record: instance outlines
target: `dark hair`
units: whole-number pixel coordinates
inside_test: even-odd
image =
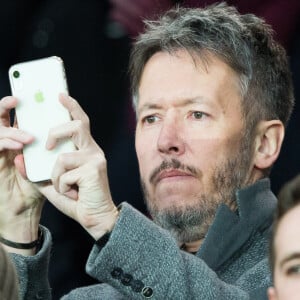
[[[170,10],[155,21],[145,21],[145,32],[139,36],[134,45],[131,53],[130,62],[131,86],[133,98],[133,104],[135,109],[138,101],[138,88],[143,70],[147,62],[156,52],[163,51],[171,53],[184,49],[193,56],[196,55],[202,58],[208,53],[216,56],[229,65],[238,74],[243,100],[242,106],[248,130],[252,131],[260,120],[280,119],[286,127],[293,107],[294,100],[291,76],[285,50],[273,38],[273,30],[262,19],[250,14],[241,15],[235,8],[224,3],[220,3],[202,8],[186,8],[178,7]]]
[[[270,263],[273,274],[274,271],[275,262],[276,256],[276,251],[274,243],[279,223],[284,216],[292,209],[300,204],[300,175],[299,175],[293,179],[285,184],[280,191],[278,195],[278,202],[277,209],[275,214],[270,245]]]

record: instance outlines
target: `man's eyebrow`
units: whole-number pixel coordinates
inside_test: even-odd
[[[182,106],[186,106],[191,104],[204,103],[208,103],[209,101],[209,100],[203,97],[194,97],[196,98],[191,98],[180,100],[178,102],[177,106],[181,107]],[[138,109],[138,113],[139,115],[142,111],[154,109],[161,109],[162,107],[163,106],[157,103],[145,103]]]
[[[161,109],[162,107],[161,105],[150,103],[146,103],[144,104],[138,109],[138,113],[139,115],[142,111],[154,109]]]
[[[287,256],[283,259],[281,260],[280,264],[280,268],[282,268],[284,264],[292,260],[296,259],[300,259],[300,252],[295,252],[293,253],[292,253]]]

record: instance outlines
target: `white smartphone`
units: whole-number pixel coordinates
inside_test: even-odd
[[[45,146],[49,131],[53,127],[63,124],[71,120],[69,112],[62,105],[59,101],[59,94],[62,93],[68,94],[68,90],[63,62],[61,58],[54,56],[16,64],[9,68],[9,77],[12,93],[19,101],[15,110],[19,128],[33,135],[35,139],[33,143],[24,147],[23,152],[26,172],[29,180],[33,182],[37,182],[49,180],[58,154],[74,151],[75,147],[71,139],[64,139],[52,150],[47,150]]]

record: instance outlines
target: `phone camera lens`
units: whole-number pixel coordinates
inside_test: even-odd
[[[20,76],[20,75],[19,71],[14,71],[13,74],[14,79],[15,78],[19,78]]]

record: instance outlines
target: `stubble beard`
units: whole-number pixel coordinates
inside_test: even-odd
[[[205,237],[209,227],[213,221],[218,207],[223,203],[230,207],[234,211],[236,208],[236,191],[250,184],[248,176],[252,153],[250,143],[248,137],[242,137],[240,145],[235,153],[230,155],[225,162],[219,164],[215,169],[211,178],[211,190],[215,193],[208,194],[202,193],[198,195],[196,203],[180,206],[172,205],[166,208],[162,209],[158,207],[156,199],[150,199],[144,180],[140,180],[144,194],[145,203],[152,218],[155,223],[170,232],[179,244],[200,240]],[[163,162],[159,169],[163,169],[162,165],[169,167],[180,169],[194,169],[193,167],[185,166],[178,161],[174,159],[168,162]]]

